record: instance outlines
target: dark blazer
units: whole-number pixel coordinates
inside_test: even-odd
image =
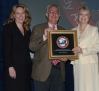
[[[30,50],[34,52],[34,57],[32,69],[32,78],[39,81],[46,81],[46,80],[48,77],[50,73],[52,65],[51,62],[53,60],[49,60],[48,57],[48,45],[47,40],[45,41],[43,41],[43,36],[45,27],[46,28],[48,28],[48,23],[42,23],[44,24],[39,24],[33,27],[32,34],[31,34],[29,46]],[[59,63],[61,64],[61,69],[63,81],[65,80],[65,73],[64,62]],[[62,30],[65,29],[59,26],[58,27],[59,30]]]
[[[4,60],[4,67],[8,68],[9,67],[13,66],[17,66],[17,64],[26,64],[31,62],[30,59],[31,61],[30,57],[30,53],[28,45],[29,43],[31,33],[30,29],[28,32],[26,32],[24,36],[22,34],[18,28],[15,22],[8,24],[4,26],[3,30],[2,39],[3,56]]]

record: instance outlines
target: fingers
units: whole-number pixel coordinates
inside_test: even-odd
[[[76,47],[71,50],[75,53],[82,53],[82,49],[80,47]]]
[[[14,78],[15,80],[16,78],[16,72],[14,68],[15,67],[9,67],[9,73],[10,77]]]
[[[66,58],[61,58],[58,60],[66,62],[68,59]]]
[[[52,32],[54,30],[51,28],[46,28],[44,31],[44,35],[47,39],[48,35],[48,32]]]

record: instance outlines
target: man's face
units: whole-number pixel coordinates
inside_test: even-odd
[[[60,14],[58,8],[54,6],[52,6],[52,8],[51,6],[46,14],[46,18],[47,17],[49,23],[53,24],[57,24],[58,20],[59,20]]]

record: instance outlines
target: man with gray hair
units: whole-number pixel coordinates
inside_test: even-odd
[[[57,23],[59,19],[60,15],[60,11],[58,6],[53,4],[54,5],[49,5],[47,8],[46,16],[48,21],[48,22],[41,24],[39,24],[33,27],[32,33],[30,39],[29,47],[32,52],[34,52],[34,57],[32,69],[32,78],[34,81],[34,87],[35,91],[64,91],[65,72],[65,67],[64,62],[68,60],[66,58],[62,58],[56,61],[59,61],[55,64],[52,63],[54,63],[53,60],[49,59],[48,56],[48,44],[47,40],[48,36],[48,32],[50,32],[54,30],[63,30],[65,29],[63,28],[62,27],[57,25]],[[54,29],[53,28],[54,25]]]

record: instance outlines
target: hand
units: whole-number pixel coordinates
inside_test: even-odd
[[[48,36],[48,32],[50,32],[54,30],[51,28],[46,28],[44,31],[44,35],[46,39]]]
[[[71,50],[75,53],[83,53],[81,48],[80,47],[76,47]]]
[[[16,72],[14,68],[15,67],[9,67],[9,73],[10,77],[14,78],[15,80],[16,78]]]
[[[58,60],[66,62],[68,59],[66,58],[61,58]]]

